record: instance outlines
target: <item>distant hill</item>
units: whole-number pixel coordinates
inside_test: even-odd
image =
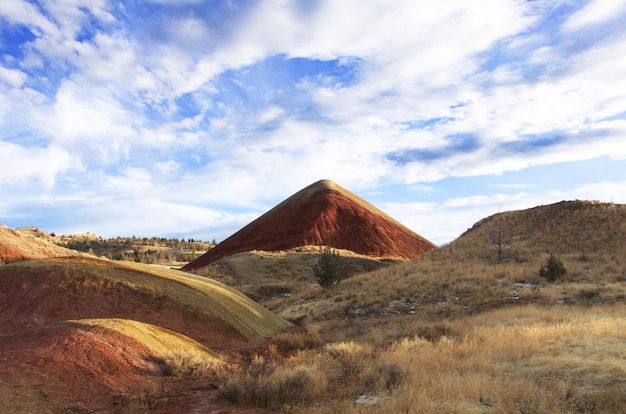
[[[62,246],[71,249],[92,254],[99,257],[103,257],[114,260],[132,261],[153,264],[159,264],[179,267],[200,256],[215,245],[215,242],[208,242],[199,240],[158,237],[151,237],[125,236],[105,239],[92,233],[81,233],[77,234],[62,235],[56,238],[57,243]]]
[[[229,255],[256,250],[265,251],[278,251],[291,249],[303,246],[321,246],[329,238],[333,247],[377,258],[398,259],[410,259],[418,257],[422,254],[437,249],[434,244],[409,229],[366,201],[333,182],[328,180],[321,180],[299,191],[231,236],[197,259],[182,268],[186,271],[196,270]]]
[[[604,254],[611,252],[615,254],[626,254],[626,205],[593,201],[573,200],[544,205],[524,210],[500,212],[481,220],[451,243],[449,247],[458,253],[459,259],[468,257],[481,258],[495,262],[504,262],[509,261],[524,262],[531,261],[538,255],[553,253],[561,255],[567,254],[577,256],[582,260],[591,255]],[[497,256],[500,249],[502,254],[499,261]]]
[[[9,263],[22,260],[53,257],[72,256],[76,256],[81,254],[74,250],[62,247],[57,244],[58,240],[46,232],[32,227],[26,227],[14,230],[0,224],[0,264],[5,263]]]

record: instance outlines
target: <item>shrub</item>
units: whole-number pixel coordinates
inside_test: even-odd
[[[173,377],[204,376],[207,376],[211,374],[221,365],[221,361],[208,360],[201,355],[188,352],[179,351],[181,352],[174,352],[167,355],[163,358],[163,365],[161,369],[164,376]]]
[[[292,353],[299,350],[312,349],[319,347],[324,343],[318,331],[309,328],[306,332],[298,332],[292,333],[290,332],[280,333],[274,336],[270,342],[277,347],[277,351],[289,353]]]
[[[314,275],[318,283],[325,288],[335,283],[339,280],[340,262],[340,256],[332,247],[328,238],[321,252],[318,255],[318,263],[313,266]]]
[[[257,407],[266,408],[277,408],[286,404],[301,403],[306,403],[320,397],[326,390],[325,377],[314,368],[300,365],[276,367],[273,363],[266,360],[261,356],[257,356],[251,365],[244,369],[230,368],[222,369],[218,374],[218,390],[221,397],[233,403],[242,404],[251,404]]]
[[[567,272],[565,267],[561,259],[552,254],[551,254],[547,260],[545,265],[542,265],[539,271],[539,276],[545,278],[549,281],[553,282],[563,277]]]

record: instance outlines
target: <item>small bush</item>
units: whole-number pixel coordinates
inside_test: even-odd
[[[192,353],[180,352],[175,352],[165,356],[163,365],[161,369],[164,376],[173,377],[204,376],[212,374],[219,364],[215,361],[204,360],[201,356]]]
[[[313,349],[322,345],[323,341],[319,333],[316,330],[310,329],[305,332],[289,333],[282,333],[275,335],[272,339],[272,344],[276,346],[278,351],[288,353],[306,349]]]
[[[563,277],[567,272],[565,267],[561,259],[551,253],[544,266],[543,264],[539,271],[539,276],[546,279],[551,282],[554,282]]]
[[[332,247],[329,239],[327,239],[326,243],[322,250],[318,255],[318,263],[312,267],[315,277],[320,286],[325,288],[339,281],[340,265],[340,256]]]
[[[403,379],[407,376],[407,370],[399,365],[395,363],[379,366],[380,376],[383,382],[385,388],[389,391],[391,391],[396,388],[401,384]]]
[[[270,369],[259,369],[254,363],[245,370],[229,369],[222,370],[218,375],[218,389],[221,397],[233,403],[240,404],[249,404],[263,408],[278,408],[285,404],[304,403],[320,397],[326,388],[325,379],[311,367],[298,366],[292,367],[283,366],[278,369],[275,365]],[[263,358],[259,357],[258,361],[264,362]]]

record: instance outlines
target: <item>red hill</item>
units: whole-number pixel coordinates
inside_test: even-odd
[[[210,250],[202,256],[184,266],[183,270],[190,271],[201,268],[221,258],[238,253],[255,250],[272,251],[285,250],[308,245],[323,245],[326,237],[330,237],[333,247],[349,250],[356,253],[381,258],[406,259],[415,258],[426,252],[436,249],[434,244],[404,226],[361,198],[329,180],[321,180],[299,191]]]

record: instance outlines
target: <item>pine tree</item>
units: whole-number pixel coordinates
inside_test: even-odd
[[[545,265],[542,265],[539,271],[539,276],[545,278],[549,281],[554,282],[564,276],[567,272],[562,260],[553,254],[551,254],[547,260]]]

